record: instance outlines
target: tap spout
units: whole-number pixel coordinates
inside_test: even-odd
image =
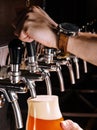
[[[9,101],[7,102],[10,102],[12,106],[14,112],[16,125],[17,129],[19,129],[23,128],[23,124],[22,117],[20,109],[18,102],[18,98],[17,94],[13,91],[8,90],[10,91],[6,91],[6,89],[2,88],[0,88],[0,91],[5,95],[7,100]]]

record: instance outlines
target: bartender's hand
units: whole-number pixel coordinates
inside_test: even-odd
[[[35,40],[40,43],[41,43],[46,46],[50,47],[57,48],[58,40],[57,32],[57,28],[58,24],[51,19],[46,12],[39,7],[37,6],[33,6],[28,10],[23,10],[15,20],[13,24],[13,25],[15,29],[15,35],[17,35],[19,39],[25,42],[33,42],[31,41]]]
[[[66,121],[62,121],[60,125],[61,125],[62,130],[83,130],[79,125],[71,120],[64,120]]]

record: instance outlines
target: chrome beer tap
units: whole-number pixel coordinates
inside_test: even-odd
[[[61,67],[59,63],[55,60],[54,61],[55,54],[56,56],[55,49],[53,48],[44,47],[44,54],[41,61],[41,57],[39,60],[39,65],[41,68],[45,68],[44,69],[49,71],[50,72],[57,72],[59,80],[60,86],[60,91],[65,91],[64,83],[63,76],[61,71]]]
[[[65,91],[64,82],[63,76],[61,70],[61,68],[62,70],[61,65],[65,65],[67,66],[69,70],[70,78],[72,84],[75,84],[75,77],[72,65],[72,61],[71,60],[72,58],[70,54],[65,56],[66,57],[59,56],[61,52],[60,50],[57,50],[53,48],[44,47],[44,55],[38,59],[39,61],[39,65],[40,63],[39,67],[41,64],[41,67],[45,66],[44,68],[49,70],[50,71],[55,71],[57,72],[60,84],[60,87],[61,91]],[[48,68],[45,67],[48,66]]]
[[[33,76],[32,75],[28,76],[29,75],[28,71],[25,72],[21,70],[20,71],[20,67],[23,55],[24,47],[24,46],[20,40],[19,39],[15,39],[11,41],[9,45],[10,62],[11,66],[9,67],[11,68],[9,73],[9,77],[11,81],[11,83],[19,83],[21,81],[25,83],[27,87],[30,91],[30,93],[32,98],[36,97],[35,84],[33,80]],[[29,80],[31,79],[32,81]]]
[[[15,90],[15,86],[13,85],[18,85],[16,86],[20,85],[21,75],[20,69],[20,65],[22,57],[23,50],[24,48],[22,43],[21,45],[21,41],[17,39],[13,39],[9,44],[8,46],[9,50],[10,60],[10,70],[8,74],[9,75],[10,83],[9,83],[4,86],[7,86],[6,89],[2,87],[0,90],[1,91],[4,93],[9,103],[10,102],[11,102],[13,109],[15,117],[16,125],[16,126],[18,129],[23,128],[23,124],[22,117],[20,109],[18,102],[18,97],[17,93],[21,93],[28,92],[23,89],[21,92],[21,87],[18,88],[18,90]],[[9,84],[11,85],[8,85]]]
[[[4,96],[5,96],[8,102],[11,103],[14,113],[16,125],[17,129],[19,129],[23,128],[23,124],[22,117],[20,109],[18,102],[18,98],[17,93],[23,93],[27,92],[27,89],[25,85],[23,84],[14,84],[10,83],[10,80],[6,79],[2,80],[0,80],[0,92],[4,93],[3,94],[1,97],[1,101],[2,101],[1,107],[3,107],[5,100]]]
[[[59,56],[57,58],[59,59],[57,59],[60,65],[64,65],[68,67],[69,72],[70,76],[71,84],[75,84],[75,77],[73,69],[72,62],[70,55],[66,55],[64,58]]]
[[[29,72],[33,74],[34,75],[35,74],[39,75],[37,79],[34,79],[34,81],[41,81],[45,80],[47,89],[47,94],[50,95],[52,94],[51,83],[49,76],[50,77],[49,71],[46,70],[42,68],[38,65],[38,62],[36,53],[37,43],[34,41],[30,43],[26,43],[27,52],[28,60],[28,68]]]

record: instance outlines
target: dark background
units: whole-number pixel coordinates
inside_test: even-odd
[[[69,22],[74,23],[79,25],[85,23],[83,22],[87,22],[87,21],[92,19],[97,18],[97,1],[95,0],[63,0],[57,1],[54,3],[53,4],[47,0],[46,2],[46,6],[47,10],[51,16],[56,21],[59,23],[62,22]]]

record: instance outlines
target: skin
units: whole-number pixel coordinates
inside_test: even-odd
[[[79,32],[77,36],[73,37],[69,37],[67,47],[67,51],[86,61],[96,66],[97,66],[97,51],[96,53],[97,47],[97,34],[87,33],[83,33]]]
[[[62,121],[60,124],[62,129],[65,130],[83,130],[79,125],[71,120],[67,119],[69,120]]]

